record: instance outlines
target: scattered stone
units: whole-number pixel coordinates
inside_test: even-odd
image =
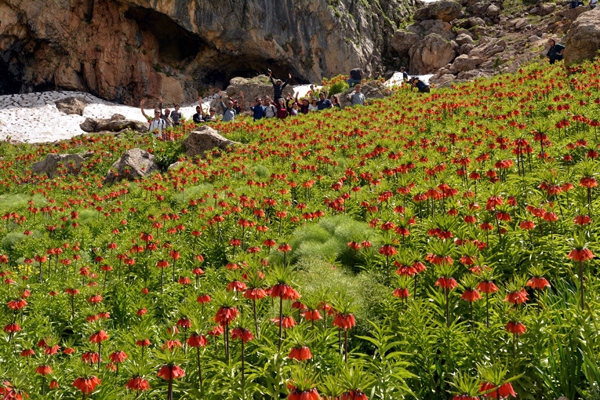
[[[461,22],[460,22],[458,26],[465,29],[469,29],[480,26],[485,26],[486,24],[484,20],[478,17],[471,17],[467,19]]]
[[[564,58],[565,66],[568,67],[586,60],[590,60],[595,57],[600,49],[600,7],[579,16],[572,25],[571,29],[567,35],[565,42],[565,47]]]
[[[223,150],[227,150],[231,149],[240,143],[232,141],[223,137],[214,129],[208,126],[200,126],[200,127],[191,132],[187,138],[183,140],[182,144],[185,152],[188,157],[203,156],[205,152],[210,151],[216,148]]]
[[[459,54],[461,55],[468,54],[472,51],[475,46],[472,44],[464,44],[460,46],[459,50]]]
[[[538,36],[536,35],[533,35],[529,36],[527,40],[531,43],[531,42],[535,42],[540,40],[542,39]]]
[[[50,179],[54,178],[59,168],[66,168],[69,173],[76,175],[78,174],[84,161],[94,154],[90,152],[85,153],[69,154],[48,154],[45,159],[35,163],[32,166],[32,173],[41,174],[45,173]]]
[[[504,51],[506,48],[506,42],[500,39],[483,36],[479,41],[477,45],[469,54],[470,56],[475,57],[480,57],[485,59]]]
[[[492,17],[493,18],[499,16],[501,12],[501,9],[497,6],[494,4],[490,4],[486,11],[486,16]]]
[[[116,161],[106,175],[104,181],[106,183],[114,183],[126,179],[131,181],[137,179],[142,178],[159,170],[159,166],[155,161],[155,156],[147,151],[138,148],[134,148],[125,152],[118,161]]]
[[[76,97],[68,97],[64,99],[58,101],[57,100],[55,104],[58,110],[68,115],[72,115],[74,114],[82,116],[83,112],[88,103],[87,99],[81,96]]]
[[[114,132],[119,132],[128,128],[135,131],[142,132],[147,132],[148,128],[147,124],[139,121],[131,120],[127,120],[122,114],[115,114],[109,119],[103,119],[87,118],[84,122],[80,124],[80,128],[84,131],[90,133],[97,133],[105,131]]]
[[[455,40],[459,45],[469,44],[473,45],[475,43],[474,42],[473,38],[469,35],[463,33],[459,35],[458,35]]]

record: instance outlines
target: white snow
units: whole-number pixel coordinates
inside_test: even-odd
[[[400,72],[395,72],[391,78],[383,84],[387,87],[399,86],[403,84],[403,74]],[[429,74],[427,75],[416,75],[419,79],[429,85],[429,81],[433,74]]]

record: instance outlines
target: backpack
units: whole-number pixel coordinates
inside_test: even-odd
[[[362,69],[358,68],[351,70],[350,75],[352,79],[358,80],[362,80]]]

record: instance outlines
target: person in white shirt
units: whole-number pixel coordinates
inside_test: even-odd
[[[154,118],[152,119],[146,114],[144,108],[145,100],[141,100],[140,107],[141,111],[145,118],[149,121],[149,125],[148,132],[153,134],[155,138],[156,137],[163,138],[165,137],[168,124],[161,116],[161,109],[154,109]]]

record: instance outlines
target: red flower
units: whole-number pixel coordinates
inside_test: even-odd
[[[352,390],[341,395],[340,400],[368,400],[368,398],[362,391],[358,390],[356,391]]]
[[[89,394],[93,392],[97,386],[101,384],[101,381],[95,376],[91,376],[89,377],[80,377],[75,380],[72,385],[74,387],[81,391],[84,394]]]
[[[281,324],[284,329],[288,329],[294,327],[296,324],[296,322],[292,316],[283,316],[281,320]],[[279,327],[280,322],[280,318],[274,318],[270,321],[278,325]]]
[[[83,361],[89,364],[94,364],[98,363],[99,358],[99,354],[96,352],[92,351],[88,351],[83,353],[81,357],[82,361]]]
[[[294,388],[289,394],[288,396],[288,400],[321,400],[321,398],[316,388],[311,389],[309,390],[303,391]]]
[[[589,188],[597,187],[599,185],[594,177],[584,177],[580,179],[580,184],[582,187]]]
[[[462,395],[455,395],[452,400],[480,400],[478,399],[480,398],[471,396],[464,394]]]
[[[205,347],[209,344],[208,341],[204,335],[194,333],[188,338],[187,343],[190,347]]]
[[[116,351],[112,353],[111,353],[109,357],[110,361],[114,363],[121,363],[125,361],[128,358],[126,353],[123,351]]]
[[[520,335],[526,332],[526,329],[525,325],[520,322],[517,322],[509,321],[506,326],[506,331],[516,335]]]
[[[356,322],[355,318],[353,314],[338,314],[334,319],[333,326],[335,326],[341,329],[352,329],[355,325],[356,327]]]
[[[108,339],[109,337],[106,333],[105,331],[101,330],[100,331],[91,335],[89,341],[97,344],[102,342]]]
[[[571,251],[567,257],[570,259],[581,262],[593,259],[595,256],[589,249],[585,248],[583,249],[575,249],[571,250]]]
[[[396,248],[394,246],[387,244],[385,245],[383,245],[379,250],[379,254],[389,257],[395,255],[397,252]]]
[[[309,348],[306,346],[303,346],[299,347],[295,347],[291,349],[288,358],[293,359],[300,361],[303,361],[308,360],[312,358],[312,355]]]
[[[446,290],[451,290],[457,287],[458,285],[455,279],[451,277],[440,277],[435,281],[435,286],[438,286]]]
[[[461,295],[461,299],[466,301],[469,302],[473,302],[481,299],[481,295],[479,293],[476,289],[468,289]]]
[[[300,314],[308,321],[317,321],[323,318],[318,310],[308,310]]]
[[[229,283],[226,289],[229,291],[234,291],[240,292],[245,291],[247,286],[242,282],[236,280]]]
[[[237,327],[232,330],[231,335],[232,340],[239,338],[245,343],[246,343],[251,340],[253,340],[253,334],[248,330],[244,328]]]
[[[486,294],[492,294],[498,291],[499,290],[497,286],[491,281],[482,281],[477,285],[477,289],[482,292]]]
[[[514,390],[510,383],[506,383],[498,387],[488,382],[485,382],[481,384],[479,392],[482,393],[492,390],[494,390],[490,392],[483,395],[486,397],[491,398],[506,397],[511,396],[516,397],[517,395]]]
[[[204,303],[208,303],[212,300],[211,299],[210,295],[206,294],[202,295],[199,295],[196,302],[204,304]]]
[[[522,229],[526,230],[530,230],[535,228],[535,224],[534,222],[530,220],[525,220],[527,221],[522,221],[519,226]]]
[[[17,311],[15,310],[20,310],[26,307],[28,303],[24,300],[22,299],[18,299],[20,300],[13,300],[8,302],[8,308]]]
[[[410,295],[408,288],[398,288],[394,290],[393,295],[393,296],[397,297],[401,299],[405,299],[411,296]]]
[[[147,347],[151,345],[151,343],[149,339],[144,339],[136,341],[136,345],[142,347]]]
[[[53,373],[53,372],[52,368],[48,365],[42,365],[37,367],[35,372],[43,376]]]
[[[185,376],[185,371],[180,367],[176,365],[164,365],[158,372],[157,376],[167,381],[181,378]]]
[[[585,215],[579,215],[574,218],[574,223],[581,226],[591,223],[591,219],[589,216]]]
[[[248,299],[251,300],[259,300],[267,296],[267,294],[265,290],[261,288],[249,288],[244,292],[243,296]]]
[[[528,295],[524,288],[519,291],[517,291],[508,293],[506,297],[505,296],[505,301],[507,301],[511,303],[512,304],[521,304],[525,303],[528,299]]]
[[[526,285],[531,288],[537,290],[543,290],[546,288],[551,286],[549,282],[545,278],[541,277],[532,277],[527,283]]]
[[[271,289],[271,297],[280,297],[286,300],[296,300],[301,297],[299,293],[287,284],[283,283],[274,285]]]
[[[138,376],[133,378],[129,379],[126,385],[126,388],[130,390],[143,391],[149,390],[150,386],[149,387],[149,382],[145,379],[141,377]]]
[[[11,323],[4,326],[3,331],[7,333],[13,333],[21,331],[21,328],[19,324],[15,323]]]
[[[215,317],[215,322],[216,322],[224,326],[229,324],[236,318],[238,314],[238,310],[234,307],[220,307]]]

